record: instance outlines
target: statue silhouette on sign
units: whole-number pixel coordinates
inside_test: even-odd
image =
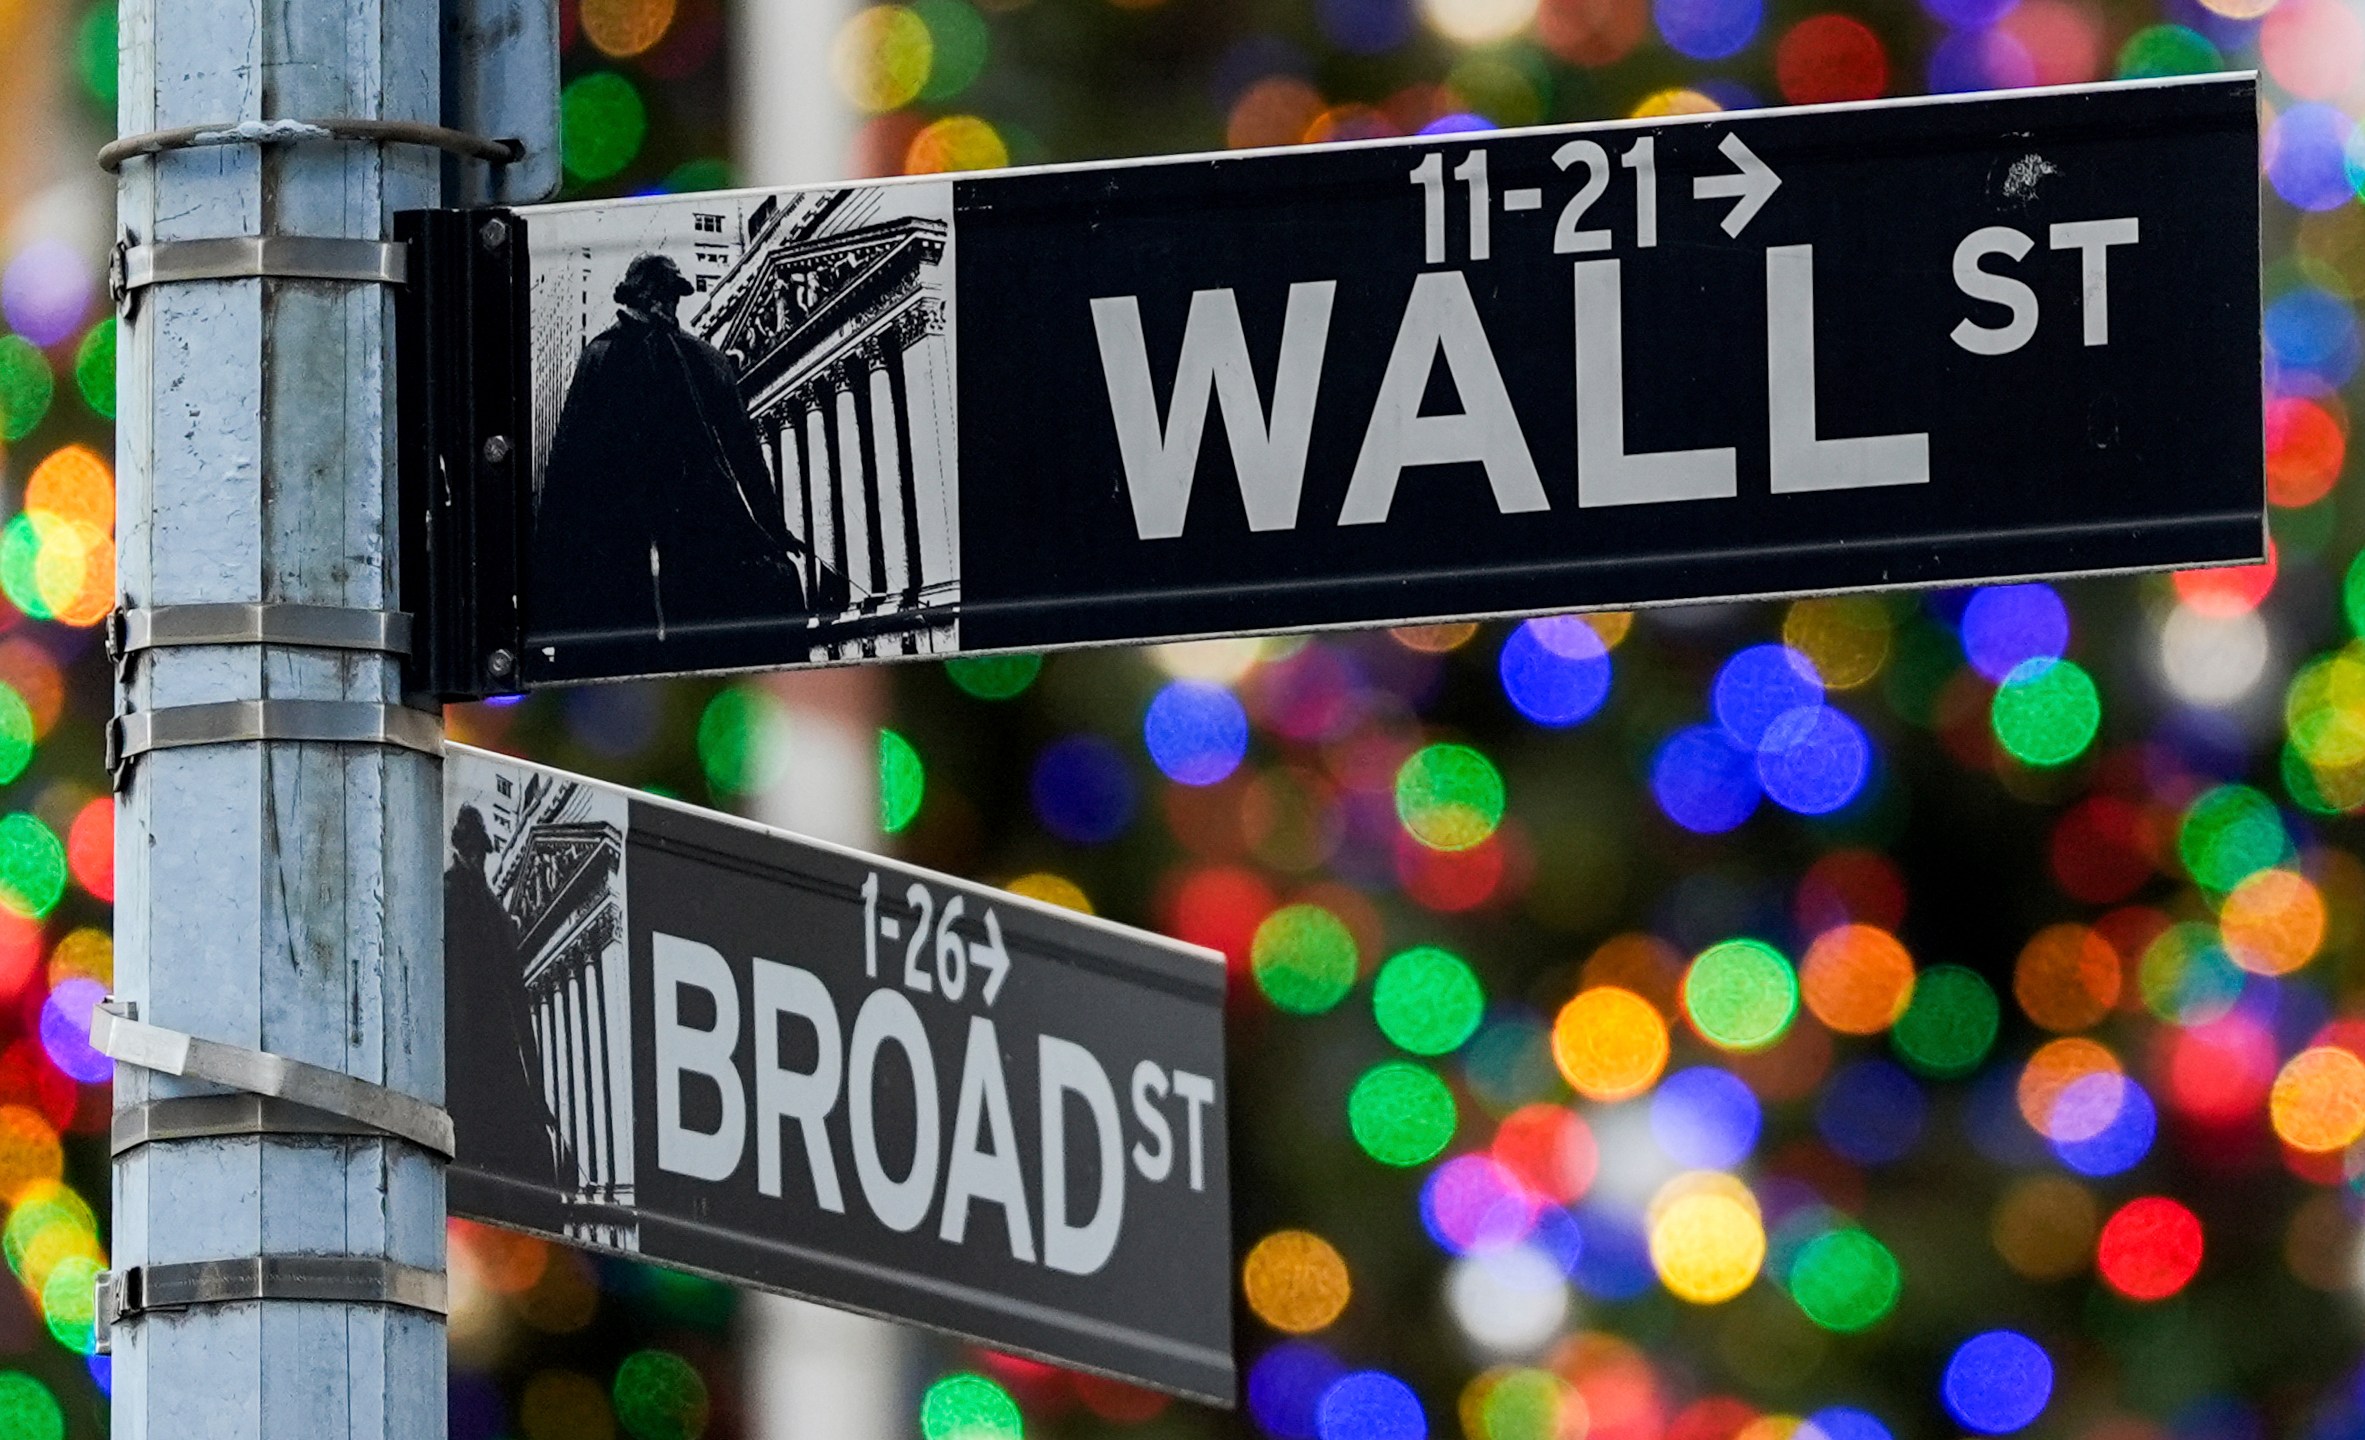
[[[484,871],[492,843],[479,810],[463,805],[456,816],[451,837],[452,862],[444,876],[449,1086],[472,1086],[483,1099],[469,1108],[493,1122],[456,1128],[457,1160],[482,1171],[530,1182],[555,1196],[558,1190],[554,1123],[541,1082],[542,1064],[525,987],[517,924],[491,890]]]
[[[694,289],[670,257],[646,253],[634,259],[614,291],[618,320],[587,344],[570,383],[555,431],[536,509],[529,581],[529,620],[536,633],[560,640],[651,635],[657,640],[806,613],[803,586],[789,556],[805,552],[785,524],[782,492],[737,387],[736,369],[725,355],[679,326],[678,303]]]

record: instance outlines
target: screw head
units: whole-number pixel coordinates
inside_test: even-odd
[[[506,678],[515,670],[515,657],[508,649],[496,649],[489,654],[486,661],[488,672],[497,678]]]
[[[486,221],[480,229],[480,243],[488,250],[498,250],[506,244],[508,237],[508,228],[504,220],[496,217]]]
[[[507,461],[511,452],[511,443],[505,435],[496,434],[487,438],[482,445],[482,456],[488,463],[497,464]]]

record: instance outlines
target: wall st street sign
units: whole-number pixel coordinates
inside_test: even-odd
[[[448,1090],[457,1150],[448,1185],[452,1214],[920,1324],[1222,1404],[1234,1396],[1221,955],[954,879],[498,755],[452,745],[445,763]]]
[[[750,192],[419,215],[405,395],[437,689],[460,694],[602,678],[2246,561],[2264,555],[2254,79],[2223,76]]]

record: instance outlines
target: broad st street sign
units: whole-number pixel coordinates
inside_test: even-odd
[[[962,881],[482,751],[452,745],[445,760],[447,1087],[458,1152],[448,1183],[452,1214],[904,1320],[1226,1405],[1234,1397],[1221,956]]]
[[[601,678],[2233,562],[2264,556],[2255,81],[2223,76],[875,182],[405,217],[420,250],[407,315],[404,408],[435,688],[457,695]]]

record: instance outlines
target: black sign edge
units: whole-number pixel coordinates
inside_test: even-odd
[[[541,1239],[575,1249],[696,1276],[739,1289],[792,1298],[832,1310],[863,1315],[891,1324],[956,1337],[992,1351],[1015,1354],[1063,1369],[1080,1371],[1159,1391],[1228,1411],[1236,1410],[1239,1369],[1236,1352],[1226,1356],[1221,1368],[1229,1383],[1225,1390],[1194,1388],[1171,1381],[1151,1381],[1142,1375],[981,1335],[968,1329],[827,1297],[816,1292],[756,1281],[668,1256],[614,1249],[559,1232],[463,1212],[491,1207],[471,1205],[470,1192],[533,1191],[533,1187],[483,1173],[454,1169],[450,1174],[447,1208],[455,1218]],[[1104,1327],[1091,1331],[1101,1342],[1138,1353],[1166,1355],[1171,1362],[1219,1368],[1209,1362],[1193,1361],[1111,1337]],[[663,1227],[691,1230],[702,1228],[668,1216],[641,1212],[644,1224],[653,1217]],[[1064,1312],[1080,1322],[1092,1318]]]
[[[2260,72],[2255,68],[2182,75],[1789,106],[1771,106],[1670,116],[1627,117],[1502,128],[1481,133],[1486,141],[1537,136],[1573,135],[1909,108],[1924,108],[2149,90],[2218,89],[2244,92],[2254,105]],[[1439,146],[1479,138],[1468,134],[1394,136],[1375,139],[1115,157],[1030,166],[817,182],[780,186],[745,186],[699,194],[717,197],[748,195],[782,196],[810,192],[926,185],[967,185],[1047,175],[1087,173],[1156,166]],[[635,208],[646,205],[680,204],[685,195],[666,194],[571,201],[516,207],[522,215]]]

